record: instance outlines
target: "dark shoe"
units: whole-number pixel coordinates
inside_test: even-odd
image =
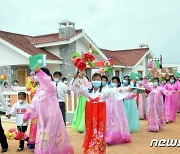
[[[20,152],[24,150],[23,148],[19,148],[18,147],[17,152]]]
[[[7,152],[7,149],[2,149],[1,153]]]
[[[165,123],[168,124],[171,122],[167,120]]]

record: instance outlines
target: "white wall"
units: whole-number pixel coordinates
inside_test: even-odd
[[[49,69],[52,74],[56,71],[60,71],[60,64],[48,64],[45,66]]]
[[[59,57],[60,57],[60,53],[59,46],[55,46],[51,47],[46,47],[45,50],[46,50]]]
[[[137,73],[139,71],[143,71],[143,76],[147,75],[148,68],[147,67],[147,63],[148,59],[146,56],[140,63],[140,64],[139,64],[131,70],[133,71],[131,72],[136,72]],[[143,65],[140,65],[142,63],[143,61]]]
[[[178,71],[176,72],[180,72],[180,63],[178,64],[163,64],[163,67],[166,68],[173,68],[174,69]]]
[[[89,47],[80,39],[79,38],[76,42],[76,51],[80,53],[84,53],[88,51],[89,49]]]
[[[89,43],[84,39],[78,39],[76,42],[76,51],[82,53],[84,52],[85,53],[89,51]],[[104,61],[105,59],[99,54],[94,56],[96,57],[96,60],[94,61]]]
[[[123,68],[123,71],[122,71],[124,74],[124,76],[129,75],[131,75],[129,74],[133,71],[132,70],[131,68]]]
[[[5,45],[4,44],[0,42],[0,66],[15,65],[29,64],[28,63],[28,58],[26,58],[26,57],[22,55],[10,48]]]

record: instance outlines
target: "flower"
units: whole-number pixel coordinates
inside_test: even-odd
[[[80,59],[80,62],[79,60],[76,66],[78,70],[83,71],[86,67],[86,61],[82,59]]]
[[[76,58],[72,58],[71,61],[74,65],[76,68],[78,63],[78,62],[82,59],[78,57],[74,57]]]
[[[4,74],[0,76],[1,79],[4,80],[6,79],[6,74],[5,76]]]
[[[17,133],[16,129],[14,128],[13,128],[9,129],[10,134],[11,133],[13,132]]]
[[[15,139],[18,140],[23,140],[27,138],[27,135],[26,134],[22,132],[18,132],[16,135]]]
[[[86,53],[82,55],[83,60],[89,61],[87,60],[91,61],[94,61],[95,59],[95,58],[92,53],[88,52],[89,53]]]

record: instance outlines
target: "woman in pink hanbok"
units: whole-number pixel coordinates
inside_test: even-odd
[[[156,77],[153,81],[153,86],[150,86],[145,78],[143,81],[143,85],[146,89],[150,91],[149,96],[149,100],[148,98],[149,104],[148,121],[148,131],[153,132],[158,132],[163,127],[164,123],[164,112],[163,97],[163,93],[164,95],[168,95],[172,94],[163,88],[164,87],[159,86],[159,79],[157,78]]]
[[[130,143],[131,141],[131,139],[130,132],[126,115],[123,102],[122,100],[118,100],[114,98],[108,98],[106,101],[106,133],[105,140],[107,144],[113,145],[117,144]],[[119,77],[113,77],[110,85],[112,89],[120,87],[121,85]],[[136,97],[137,96],[133,93],[129,93],[125,98],[126,99],[131,99]]]
[[[178,78],[177,78],[176,82],[176,86],[178,90],[178,111],[176,112],[180,113],[180,77]]]
[[[176,93],[178,92],[174,93],[171,95],[165,97],[165,117],[166,123],[173,122],[175,122],[176,118],[176,114],[178,110],[178,93]],[[167,90],[170,91],[174,92],[172,91],[176,91],[178,90],[177,85],[176,83],[175,85],[175,78],[173,77],[170,78],[170,83],[168,83],[163,87]]]
[[[147,109],[147,96],[146,98],[147,94],[145,93],[141,93],[143,94],[139,94],[138,110],[139,112],[138,111],[139,115],[139,119],[146,119]],[[141,79],[138,84],[139,89],[140,88],[143,88],[142,81]]]
[[[34,117],[38,117],[37,130],[35,145],[35,148],[34,153],[37,154],[71,154],[73,153],[73,149],[70,143],[69,139],[63,120],[61,112],[59,108],[56,91],[56,86],[54,82],[52,81],[52,77],[48,69],[44,68],[38,69],[40,68],[36,68],[36,74],[38,78],[40,85],[40,87],[33,98],[32,103],[28,110],[24,116],[24,121],[26,121],[29,119],[33,119]]]

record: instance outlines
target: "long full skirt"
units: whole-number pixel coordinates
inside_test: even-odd
[[[171,94],[173,95],[169,95],[165,97],[165,120],[168,121],[175,122],[176,118],[176,114],[178,110],[178,95],[176,94]]]
[[[79,96],[78,99],[77,107],[76,108],[73,119],[72,126],[74,129],[80,132],[84,132],[85,130],[85,106],[87,99],[85,96]]]
[[[147,110],[147,100],[145,94],[139,94],[139,102],[138,106],[139,118],[141,119],[145,119],[146,118]]]
[[[153,97],[153,96],[152,94],[149,98],[149,103],[150,107],[149,105],[148,120],[148,131],[152,132],[156,132],[160,131],[160,130],[164,125],[164,111],[163,98]]]
[[[121,100],[117,100],[110,99],[106,101],[106,134],[105,139],[106,143],[113,145],[114,144],[118,144],[129,143],[131,142],[131,138],[129,128],[127,119],[124,107],[123,101]]]
[[[137,131],[139,129],[140,125],[139,117],[138,112],[137,106],[136,104],[136,100],[134,99],[130,99],[128,100],[124,100],[124,106],[127,118],[130,131],[131,132]]]
[[[84,143],[83,145],[84,151],[85,154],[105,154],[106,152],[106,148],[104,140],[105,139],[105,135],[106,117],[106,106],[105,102],[97,103],[92,103],[95,101],[91,101],[86,103],[85,114],[85,123],[86,129]]]

